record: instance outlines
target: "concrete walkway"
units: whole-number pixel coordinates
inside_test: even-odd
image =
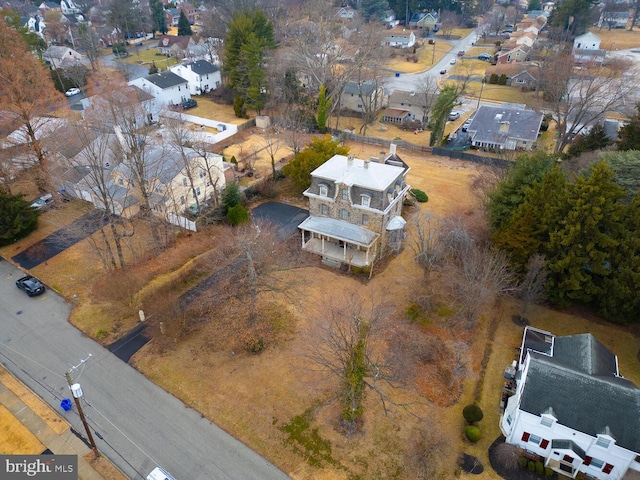
[[[104,480],[103,476],[98,473],[84,458],[91,450],[83,441],[76,436],[63,418],[58,416],[58,432],[36,413],[13,391],[5,383],[0,383],[0,404],[13,414],[34,436],[54,454],[78,455],[78,479],[83,480]],[[22,386],[20,394],[28,391],[27,395],[38,398],[33,392]],[[38,454],[41,452],[25,452],[25,454]],[[100,461],[108,461],[106,458]]]

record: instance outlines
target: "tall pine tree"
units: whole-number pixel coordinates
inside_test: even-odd
[[[185,11],[181,11],[178,24],[178,36],[189,36],[193,35],[192,29],[190,24],[184,12]]]

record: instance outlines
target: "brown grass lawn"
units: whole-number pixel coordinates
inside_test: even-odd
[[[185,112],[190,115],[198,116],[236,125],[240,125],[248,121],[248,120],[236,117],[233,111],[233,106],[216,103],[212,101],[209,98],[202,96],[197,97],[198,106]],[[255,117],[254,112],[249,112],[251,118]]]
[[[640,48],[640,29],[637,28],[631,32],[626,29],[617,29],[607,30],[606,28],[600,29],[594,27],[589,29],[601,39],[601,44],[600,48],[607,50],[619,50],[636,48]]]

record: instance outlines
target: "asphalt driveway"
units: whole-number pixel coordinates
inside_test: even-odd
[[[46,261],[94,233],[104,226],[108,220],[100,210],[93,210],[92,212],[79,218],[67,226],[46,237],[12,258],[12,260],[27,270],[35,267]]]
[[[254,220],[265,222],[277,226],[277,232],[280,239],[284,241],[299,232],[297,226],[309,216],[309,211],[290,205],[278,202],[266,202],[253,209],[251,215]]]

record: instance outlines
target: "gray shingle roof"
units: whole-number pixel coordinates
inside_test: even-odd
[[[350,94],[359,95],[370,96],[376,88],[376,84],[373,80],[369,80],[364,82],[359,83],[355,82],[350,82],[345,85],[344,92]]]
[[[578,371],[591,375],[597,376],[618,375],[616,356],[610,351],[592,335],[589,333],[569,336],[557,337],[555,341],[555,350],[553,358],[557,361]]]
[[[597,358],[597,360],[577,363],[587,363],[592,367],[600,364],[603,356],[599,346],[581,338],[577,340],[569,337],[569,341],[556,344],[553,358],[532,352],[527,375],[521,397],[520,410],[539,416],[551,407],[559,423],[573,429],[594,437],[599,434],[607,433],[616,440],[618,446],[640,453],[640,389],[628,380],[610,375],[593,375],[573,368],[560,362],[560,358],[574,362],[577,357]],[[558,353],[565,348],[586,348],[596,350],[590,353],[578,352]],[[605,359],[604,364],[609,362]]]
[[[197,60],[184,64],[190,67],[192,71],[200,75],[203,75],[209,73],[213,73],[219,70],[218,67],[205,60]]]
[[[481,106],[478,110],[473,120],[468,129],[471,132],[476,133],[473,138],[475,142],[484,142],[497,144],[501,144],[505,142],[507,138],[511,138],[524,141],[533,142],[537,139],[539,130],[543,119],[543,114],[531,110],[510,108],[502,106],[498,107],[490,106]],[[503,129],[507,131],[501,131],[501,125]]]
[[[167,70],[167,71],[160,72],[146,77],[146,80],[162,89],[168,88],[179,85],[183,84],[188,83],[185,79],[179,76],[172,72]]]

